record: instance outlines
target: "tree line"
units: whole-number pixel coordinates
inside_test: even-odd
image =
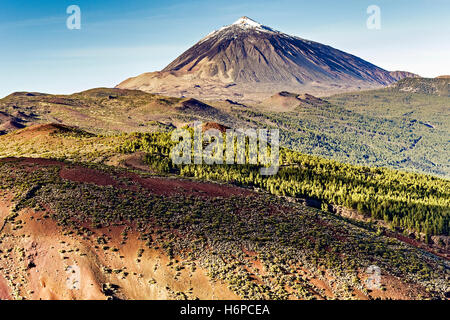
[[[176,142],[171,142],[170,133],[137,133],[118,148],[120,152],[127,153],[143,150],[146,154],[146,161],[152,169],[162,173],[173,173],[200,179],[221,181],[264,189],[276,195],[316,199],[321,201],[323,209],[332,204],[356,210],[377,220],[383,220],[395,228],[422,233],[428,237],[432,235],[449,235],[450,225],[450,181],[432,176],[376,167],[356,166],[305,154],[283,148],[280,149],[280,170],[275,176],[262,176],[259,172],[259,165],[173,165],[170,158],[170,151]]]

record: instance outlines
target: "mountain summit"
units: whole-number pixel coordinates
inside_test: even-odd
[[[263,30],[267,30],[271,31],[273,30],[269,28],[264,26],[253,20],[245,16],[243,16],[234,23],[232,24],[235,26],[239,26],[243,28],[255,28]]]
[[[127,80],[120,84],[119,88],[135,89],[172,95],[189,95],[204,98],[218,98],[228,95],[247,97],[262,94],[268,96],[281,90],[298,91],[308,91],[317,94],[361,88],[369,88],[388,85],[398,80],[387,71],[355,56],[322,44],[280,32],[244,16],[232,24],[221,28],[209,34],[183,53],[160,72],[144,74]]]

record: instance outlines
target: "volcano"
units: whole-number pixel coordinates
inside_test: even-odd
[[[178,57],[160,72],[145,73],[137,77],[128,79],[118,85],[118,88],[138,89],[150,92],[179,96],[191,96],[203,98],[220,98],[234,96],[240,98],[261,98],[261,94],[266,98],[276,92],[287,90],[295,92],[307,91],[316,94],[329,94],[333,92],[384,86],[397,81],[401,74],[397,73],[395,75],[360,58],[329,46],[283,33],[261,24],[247,17],[242,17],[232,24],[212,32]]]

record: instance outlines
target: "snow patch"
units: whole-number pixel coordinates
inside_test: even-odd
[[[222,31],[224,31],[230,28],[237,27],[238,27],[244,30],[254,30],[263,32],[278,33],[280,32],[276,31],[269,27],[263,25],[245,16],[240,18],[237,21],[232,24],[213,31],[200,40],[199,43],[201,43],[209,39],[218,34]]]
[[[234,25],[238,25],[245,28],[251,27],[255,28],[259,28],[263,26],[259,23],[245,16],[243,17],[242,17],[232,24]]]

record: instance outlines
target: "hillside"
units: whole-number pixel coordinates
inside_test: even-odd
[[[389,88],[363,92],[342,94],[326,98],[333,105],[344,107],[349,111],[367,115],[383,122],[394,124],[396,128],[404,132],[410,131],[409,146],[405,145],[396,152],[397,160],[395,164],[391,162],[394,168],[403,169],[414,167],[420,172],[433,172],[441,171],[448,178],[449,172],[448,153],[448,142],[450,138],[450,116],[448,88],[450,83],[449,79],[408,79],[400,81]]]
[[[20,92],[14,93],[0,100],[0,125],[13,119],[22,126],[40,123],[59,123],[82,128],[97,133],[110,133],[161,130],[168,130],[196,119],[207,121],[214,120],[224,123],[228,122],[228,116],[220,111],[210,106],[192,98],[179,99],[151,94],[136,90],[111,89],[107,88],[97,88],[69,95],[56,95]],[[13,131],[17,128],[11,128],[3,132]]]
[[[29,127],[0,137],[0,157],[24,157],[60,159],[65,161],[101,164],[148,171],[164,175],[171,174],[195,177],[201,179],[230,182],[265,189],[276,195],[315,199],[315,205],[327,211],[335,212],[341,210],[337,207],[345,207],[350,210],[356,210],[361,214],[390,223],[404,231],[416,232],[416,237],[426,240],[424,235],[448,235],[448,180],[387,169],[362,167],[345,164],[299,153],[282,148],[280,152],[280,169],[277,175],[272,177],[261,177],[257,166],[174,166],[169,157],[169,153],[174,144],[170,138],[170,133],[138,133],[109,136],[97,136],[75,128],[52,124]],[[216,123],[206,123],[203,129],[214,128],[225,129]]]
[[[450,132],[449,113],[450,97],[441,95],[405,92],[392,88],[343,94],[325,98],[318,98],[312,95],[283,92],[278,93],[257,104],[242,104],[229,99],[225,100],[204,102],[190,98],[173,98],[132,90],[99,88],[71,95],[46,95],[34,93],[16,93],[0,100],[0,126],[7,126],[12,120],[21,126],[6,128],[4,132],[38,123],[54,122],[82,128],[94,133],[115,134],[122,132],[136,132],[167,131],[199,120],[205,122],[215,122],[230,128],[279,128],[282,144],[291,149],[348,163],[370,166],[386,167],[436,175],[449,178],[450,174],[447,147]],[[412,79],[418,83],[429,82],[425,79]]]
[[[244,171],[239,175],[231,168],[234,184],[195,181],[217,179],[201,175],[207,172],[220,174],[220,167],[210,167],[206,172],[191,166],[174,171],[151,160],[164,154],[168,139],[166,134],[105,136],[97,136],[72,127],[57,125],[39,125],[0,137],[4,158],[0,162],[0,218],[3,222],[0,233],[0,298],[125,299],[352,299],[385,298],[405,299],[442,298],[449,294],[446,282],[449,268],[445,252],[435,247],[424,248],[434,254],[427,253],[413,240],[396,236],[389,228],[343,218],[339,215],[313,208],[314,202],[298,195],[294,198],[285,198],[249,188],[253,183],[239,178],[250,177]],[[448,204],[449,194],[435,191],[443,186],[448,192],[448,182],[424,176],[400,174],[396,179],[412,190],[425,182],[433,196]],[[291,158],[315,172],[334,173],[327,168],[340,165],[310,157],[291,154]],[[368,277],[366,270],[372,264],[382,269],[381,287],[369,289],[365,283]],[[374,177],[381,195],[383,177],[389,173],[379,169]],[[360,171],[370,174],[366,169],[347,166],[340,169],[347,173]],[[59,160],[39,159],[43,156],[50,158],[53,150],[59,151]],[[23,152],[35,158],[10,158]],[[431,209],[429,196],[422,196],[425,205]],[[139,147],[141,139],[149,139],[144,148]],[[130,152],[131,145],[145,154]],[[144,171],[138,169],[136,163],[148,166]],[[38,145],[39,138],[52,143]],[[281,170],[287,173],[295,167]],[[360,184],[351,193],[364,185]]]
[[[397,82],[391,86],[391,90],[395,92],[407,92],[423,94],[443,96],[446,97],[450,97],[450,84],[449,77],[445,77],[429,78],[423,78],[419,79],[413,78],[407,78]]]
[[[397,81],[398,81],[405,78],[422,78],[418,75],[410,72],[402,71],[391,71],[390,73],[391,77],[392,77]]]

